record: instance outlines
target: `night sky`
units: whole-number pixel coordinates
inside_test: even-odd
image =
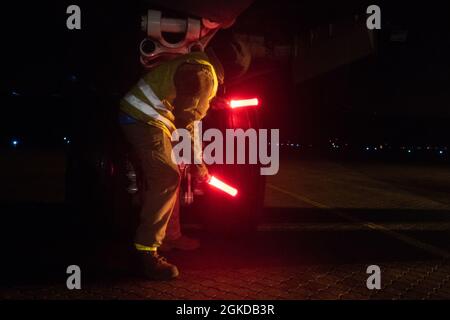
[[[418,139],[423,136],[446,142],[447,122],[450,117],[450,101],[449,86],[450,80],[448,11],[430,2],[420,4],[403,1],[377,1],[382,9],[382,30],[377,33],[378,44],[376,56],[357,61],[299,85],[292,84],[291,70],[280,67],[259,80],[264,91],[267,103],[264,115],[270,120],[268,126],[283,128],[287,135],[296,139],[326,139],[331,135],[360,135],[374,138],[381,133],[393,137],[413,136]],[[0,133],[1,139],[14,133],[29,134],[45,131],[47,135],[59,134],[66,127],[60,119],[73,122],[74,99],[87,95],[105,96],[122,94],[140,76],[136,44],[141,40],[135,18],[139,10],[133,3],[98,1],[94,4],[87,1],[75,2],[82,7],[82,31],[68,31],[65,27],[67,1],[31,1],[5,5],[2,11],[7,17],[2,20],[3,44],[5,69],[1,73],[1,101],[7,123],[3,124]],[[330,1],[256,1],[241,17],[235,28],[239,31],[263,36],[281,44],[289,42],[295,34],[363,11],[369,1],[346,1],[345,5]],[[396,30],[408,31],[407,41],[399,43],[390,41],[391,33]],[[266,63],[259,61],[252,68],[260,68]]]

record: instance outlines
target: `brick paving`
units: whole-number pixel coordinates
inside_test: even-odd
[[[450,262],[436,260],[428,262],[388,263],[380,265],[382,272],[382,290],[369,290],[366,286],[366,265],[358,264],[302,266],[303,267],[282,267],[242,269],[221,269],[208,272],[196,270],[185,270],[177,280],[160,282],[143,280],[138,278],[127,278],[111,280],[107,282],[95,280],[83,285],[81,290],[67,290],[64,283],[41,286],[22,286],[3,289],[0,295],[1,299],[141,299],[192,299],[196,300],[213,299],[374,299],[450,299]]]

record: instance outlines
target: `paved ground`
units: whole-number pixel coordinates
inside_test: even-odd
[[[280,174],[269,179],[264,217],[257,233],[243,237],[231,237],[227,239],[206,233],[196,224],[186,225],[186,232],[201,239],[203,246],[197,252],[169,254],[169,258],[180,267],[182,274],[178,280],[169,282],[144,281],[129,274],[129,264],[125,254],[120,250],[111,252],[101,247],[95,250],[96,263],[89,260],[79,262],[77,252],[69,250],[72,243],[62,244],[57,242],[64,230],[41,234],[34,243],[29,243],[21,249],[30,253],[39,266],[33,271],[27,259],[22,256],[13,261],[3,259],[11,275],[0,293],[0,298],[13,299],[220,299],[450,299],[450,168],[423,165],[341,164],[333,162],[319,162],[282,159]],[[83,274],[83,289],[76,292],[65,289],[65,263],[80,264]],[[369,265],[378,265],[381,270],[381,290],[368,290],[366,284],[368,276],[366,270]],[[32,205],[16,212],[27,212],[16,220],[22,222],[25,232],[33,229],[32,225],[41,219],[32,215],[36,209]],[[62,219],[63,207],[48,204],[46,214],[49,220]],[[61,257],[61,263],[47,263],[38,260],[50,254]]]

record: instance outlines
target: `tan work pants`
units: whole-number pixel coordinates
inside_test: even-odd
[[[135,161],[143,182],[141,188],[141,198],[140,223],[137,229],[135,237],[135,243],[146,246],[152,247],[156,247],[160,246],[166,234],[167,226],[177,204],[180,181],[180,174],[178,166],[171,160],[172,144],[170,138],[159,128],[140,122],[122,125],[123,132],[131,146]],[[171,229],[171,233],[176,234],[179,230],[179,224],[174,226],[175,230]],[[178,223],[178,216],[176,221],[172,222]]]

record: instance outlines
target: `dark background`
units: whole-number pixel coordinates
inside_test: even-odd
[[[28,267],[38,260],[41,269],[47,272],[47,257],[62,259],[55,269],[61,271],[79,255],[84,256],[83,246],[96,250],[83,231],[88,225],[75,214],[68,214],[63,203],[67,154],[61,150],[78,152],[71,147],[96,146],[88,141],[98,139],[112,121],[117,100],[136,81],[140,74],[137,47],[143,35],[139,31],[139,5],[131,1],[26,1],[1,4],[2,64],[0,75],[0,103],[1,107],[0,143],[2,198],[14,204],[1,204],[2,250],[8,277],[12,274],[27,274],[31,280],[34,275]],[[255,59],[245,89],[258,95],[263,103],[261,111],[266,128],[280,128],[282,151],[295,152],[296,160],[311,155],[315,157],[339,157],[344,160],[363,159],[400,160],[402,164],[396,172],[404,169],[403,163],[413,160],[437,161],[448,165],[449,109],[449,39],[448,10],[437,2],[416,3],[408,1],[376,1],[382,11],[382,30],[375,32],[376,50],[371,54],[300,82],[293,80],[304,70],[294,68],[292,58],[280,59],[269,57]],[[234,27],[236,31],[264,37],[268,50],[278,45],[291,45],[295,36],[307,34],[311,30],[332,23],[350,20],[357,14],[364,18],[368,1],[256,1],[240,18]],[[79,4],[82,9],[82,31],[66,30],[66,9],[69,4]],[[439,191],[439,197],[444,198],[449,184],[439,181],[440,173],[432,174],[434,178],[419,184],[420,195]],[[315,188],[338,198],[344,187],[332,189],[327,178],[325,184]],[[405,186],[415,185],[415,170],[406,171]],[[361,242],[349,237],[347,245],[342,246],[351,260],[355,255],[347,247]],[[401,42],[391,41],[392,34],[398,31],[408,34],[406,40]],[[299,248],[292,246],[292,251],[286,251],[286,256],[298,258]],[[316,169],[327,177],[334,173],[327,167]],[[327,255],[330,249],[325,241],[324,250],[311,250]],[[289,213],[304,212],[295,208],[279,212]],[[351,52],[358,45],[344,44]],[[382,242],[382,248],[391,248],[390,242]],[[291,170],[297,174],[303,166],[299,165]],[[430,169],[425,166],[419,173],[424,174]],[[374,176],[379,175],[375,169],[369,173]],[[334,179],[342,182],[344,174]],[[314,243],[322,238],[303,242]],[[270,213],[277,217],[278,209]],[[306,183],[304,191],[311,189]],[[213,248],[218,256],[222,252]],[[298,183],[292,183],[293,191]]]
[[[299,83],[294,83],[292,73],[303,71],[293,69],[291,64],[271,59],[255,60],[251,72],[256,73],[263,71],[261,76],[251,79],[265,104],[262,110],[267,127],[280,128],[283,142],[329,148],[329,141],[337,138],[359,150],[384,143],[407,148],[418,146],[436,146],[444,150],[448,141],[449,99],[449,33],[447,11],[437,2],[422,4],[403,1],[378,1],[382,11],[382,30],[375,33],[376,41],[375,53]],[[4,120],[0,128],[0,147],[9,147],[12,139],[20,139],[23,146],[63,146],[61,139],[93,121],[106,110],[89,107],[93,99],[119,98],[139,76],[137,45],[142,38],[138,25],[140,8],[138,2],[79,1],[82,11],[82,30],[70,31],[65,28],[67,1],[16,2],[3,5],[2,31],[3,35],[4,66],[1,73],[1,102]],[[235,31],[263,36],[268,44],[291,44],[294,36],[316,27],[340,21],[356,14],[363,15],[369,1],[348,1],[344,3],[328,1],[257,1],[243,14],[234,27]],[[403,42],[389,41],[394,30],[407,31],[407,40]]]

